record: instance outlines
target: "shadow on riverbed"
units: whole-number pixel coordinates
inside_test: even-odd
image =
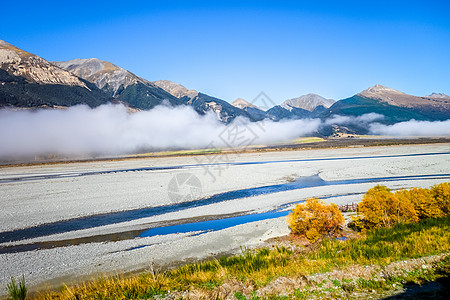
[[[434,175],[403,176],[371,178],[334,181],[325,181],[318,175],[307,177],[303,177],[293,182],[232,191],[214,195],[207,198],[187,202],[155,207],[151,207],[97,215],[45,224],[33,227],[3,232],[0,233],[0,243],[12,242],[55,234],[98,227],[118,223],[130,221],[187,209],[231,200],[286,191],[313,187],[337,185],[384,182],[429,179],[446,179],[450,178],[450,174],[438,174]],[[193,227],[192,230],[200,230]]]
[[[383,300],[389,300],[424,299],[433,299],[438,300],[442,299],[445,300],[450,299],[450,273],[446,277],[440,278],[435,281],[429,282],[422,285],[414,283],[408,283],[404,284],[405,291],[403,293],[388,297]]]

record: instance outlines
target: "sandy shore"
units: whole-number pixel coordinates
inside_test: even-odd
[[[378,182],[392,188],[427,187],[450,179],[444,175],[450,173],[450,144],[331,149],[203,156],[155,158],[121,161],[108,161],[4,168],[0,170],[0,201],[2,208],[0,212],[0,232],[6,232],[103,213],[119,212],[175,204],[174,199],[169,196],[170,182],[180,174],[194,175],[200,183],[201,192],[192,193],[198,200],[226,192],[265,186],[285,184],[298,178],[319,174],[320,178],[328,182],[348,180],[425,175],[437,175],[433,177],[419,177],[406,180],[391,180]],[[288,230],[284,217],[248,223],[208,233],[191,232],[96,243],[85,243],[80,245],[22,252],[0,254],[0,287],[5,286],[10,276],[20,276],[24,274],[27,282],[36,286],[72,282],[93,274],[129,271],[146,268],[152,262],[158,265],[168,265],[180,260],[198,259],[220,253],[238,251],[242,245],[251,247],[263,244],[266,239],[287,234]],[[338,204],[357,202],[365,191],[378,183],[371,182],[352,183],[318,186],[282,191],[250,197],[243,197],[200,206],[192,206],[151,216],[79,230],[35,237],[26,241],[5,241],[0,247],[30,243],[63,240],[127,231],[138,228],[145,228],[147,223],[159,222],[213,215],[270,211],[284,205],[287,210],[292,203],[311,197],[321,197]],[[191,193],[189,186],[179,193]]]

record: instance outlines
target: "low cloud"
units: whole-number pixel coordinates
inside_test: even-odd
[[[334,125],[332,124],[341,125],[355,124],[360,125],[365,124],[384,119],[384,116],[380,114],[374,113],[369,113],[359,116],[348,116],[334,115],[325,121],[326,126],[327,125]]]
[[[201,116],[188,106],[171,107],[166,105],[160,105],[151,110],[129,113],[125,106],[118,104],[108,104],[93,108],[81,105],[62,110],[39,109],[35,110],[0,110],[0,157],[25,156],[44,154],[60,154],[70,156],[83,155],[128,154],[147,151],[186,149],[243,147],[251,145],[265,145],[289,141],[298,137],[312,135],[325,125],[359,125],[369,129],[370,134],[396,136],[450,136],[450,121],[434,122],[417,121],[413,120],[392,125],[384,125],[376,122],[384,119],[382,115],[371,113],[356,117],[340,116],[336,115],[324,121],[317,119],[283,120],[276,122],[268,120],[253,122],[241,117],[236,118],[232,123],[226,125],[218,121],[216,115],[212,113]]]
[[[397,123],[392,125],[386,125],[378,123],[374,123],[370,124],[369,129],[370,133],[376,135],[399,136],[450,136],[450,120],[442,121],[436,121],[432,122],[428,121],[418,121],[413,119],[409,121]]]
[[[238,118],[228,125],[219,122],[213,113],[200,116],[191,107],[185,106],[172,107],[161,105],[149,111],[143,111],[130,114],[123,105],[108,104],[93,109],[86,106],[76,106],[63,110],[0,110],[0,142],[0,156],[32,155],[50,153],[69,155],[92,154],[120,154],[154,150],[235,147],[253,144],[268,144],[290,140],[300,136],[309,135],[316,131],[320,125],[320,120],[294,120],[275,122],[266,120],[254,123],[242,118]]]

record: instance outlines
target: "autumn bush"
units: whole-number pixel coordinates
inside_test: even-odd
[[[436,185],[431,188],[431,192],[433,196],[439,204],[440,207],[444,214],[450,214],[450,184],[449,182],[445,182],[440,184]]]
[[[393,193],[387,186],[378,185],[371,189],[364,195],[362,200],[358,206],[358,216],[353,219],[353,227],[360,229],[370,229],[382,227],[390,227],[399,223],[406,223],[417,222],[423,219],[430,218],[437,218],[445,216],[450,212],[450,183],[441,183],[428,189],[418,188],[413,188],[409,190],[402,189]]]
[[[358,212],[364,216],[365,222],[365,226],[370,228],[381,227],[390,227],[395,224],[402,223],[415,222],[419,220],[413,204],[407,197],[401,197],[396,193],[392,193],[390,189],[384,186],[377,185],[366,193],[358,206]]]
[[[396,192],[395,194],[400,200],[404,202],[409,201],[413,206],[416,212],[418,219],[435,218],[442,217],[446,215],[443,211],[441,207],[440,203],[438,199],[434,197],[430,189],[417,188],[413,188],[409,190],[401,190]]]
[[[345,221],[337,205],[333,204],[327,204],[316,198],[311,198],[306,200],[303,204],[297,204],[292,213],[288,215],[288,224],[293,233],[305,236],[309,241],[314,241],[325,234],[332,234],[338,232]]]

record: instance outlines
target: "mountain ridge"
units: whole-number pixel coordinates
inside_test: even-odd
[[[357,94],[359,96],[378,100],[385,103],[395,106],[402,107],[407,107],[412,108],[422,106],[424,107],[429,106],[437,107],[442,106],[447,106],[447,103],[445,101],[441,101],[441,98],[433,98],[433,100],[429,99],[431,98],[410,95],[391,88],[390,88],[377,84]]]
[[[232,102],[231,101],[231,105],[232,105],[241,109],[247,108],[251,108],[258,109],[262,111],[263,111],[262,109],[255,105],[241,98],[238,98]]]
[[[46,60],[38,56],[14,46],[0,39],[0,106],[31,107],[41,107],[70,106],[80,104],[85,104],[94,107],[114,100],[105,94],[94,85],[52,64]]]
[[[450,96],[442,93],[435,93],[425,96],[413,96],[379,84],[370,87],[348,98],[336,101],[312,93],[288,100],[265,111],[242,99],[237,99],[230,104],[226,101],[188,88],[180,84],[167,80],[149,81],[110,62],[95,58],[87,59],[75,59],[63,62],[50,62],[40,57],[0,40],[0,106],[31,107],[51,107],[70,106],[78,104],[86,104],[93,107],[112,101],[118,101],[137,109],[150,109],[166,101],[173,106],[188,105],[200,114],[212,112],[223,122],[228,123],[240,116],[248,118],[253,121],[259,121],[267,118],[276,121],[284,119],[313,118],[325,119],[333,115],[356,116],[372,112],[385,115],[384,123],[400,122],[412,119],[423,120],[444,120],[450,118]]]
[[[77,86],[88,88],[86,84],[68,72],[60,68],[54,66],[54,65],[40,57],[31,53],[27,52],[4,41],[0,40],[0,68],[6,71],[13,76],[25,78],[29,83],[48,84],[59,84]]]
[[[425,98],[442,99],[450,100],[450,96],[443,93],[439,93],[433,92],[432,94],[424,96]]]
[[[56,65],[68,71],[77,76],[95,84],[100,89],[112,97],[125,102],[138,109],[150,109],[166,100],[172,105],[179,105],[183,103],[177,98],[151,82],[136,75],[131,72],[120,67],[110,62],[101,60],[96,58],[89,59],[75,59],[67,61],[57,62],[52,62]]]
[[[328,108],[336,102],[335,100],[331,99],[327,99],[317,94],[309,93],[310,94],[303,95],[296,98],[289,99],[284,101],[280,106],[290,111],[294,107],[303,109],[308,111],[313,112],[316,107],[321,106]]]
[[[202,115],[210,111],[214,112],[221,121],[228,123],[240,116],[246,117],[254,121],[257,120],[252,115],[241,109],[232,105],[226,101],[206,94],[201,93],[195,90],[190,90],[180,84],[167,80],[161,80],[159,81],[155,81],[154,83],[172,95],[176,97],[186,104],[192,106],[195,111]]]

